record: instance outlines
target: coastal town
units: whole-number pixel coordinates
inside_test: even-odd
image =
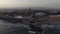
[[[54,21],[59,21],[60,17],[59,19],[60,15],[60,11],[58,10],[32,10],[30,7],[29,9],[23,10],[12,10],[14,9],[10,10],[12,9],[6,10],[8,9],[2,10],[0,10],[0,17],[5,18],[11,18],[11,19],[14,18],[22,21],[22,22],[26,21],[24,22],[33,22],[31,23],[35,22],[33,23],[38,22],[42,22],[51,21],[49,22],[53,21],[56,22]],[[8,19],[6,19],[8,20],[10,19]]]

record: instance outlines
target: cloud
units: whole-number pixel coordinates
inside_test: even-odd
[[[0,0],[0,7],[3,8],[1,7],[5,8],[3,7],[8,8],[10,8],[13,7],[11,8],[16,7],[45,7],[56,8],[60,8],[60,0]]]

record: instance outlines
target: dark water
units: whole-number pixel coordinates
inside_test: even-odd
[[[20,24],[19,23],[15,24],[10,23],[0,20],[0,34],[28,34],[28,31],[30,27],[28,25]],[[42,27],[40,28],[44,29],[48,29],[48,32],[47,30],[46,34],[60,34],[60,25],[49,25],[45,24],[47,25],[41,25]],[[44,33],[44,34],[45,34],[45,33]]]
[[[43,25],[42,28],[43,29],[49,30],[43,34],[60,34],[60,25]]]
[[[0,20],[0,34],[28,34],[28,30],[29,26],[28,25],[20,24],[14,24],[10,23]]]
[[[49,34],[60,34],[60,30],[56,29],[48,29],[50,30],[46,33]]]

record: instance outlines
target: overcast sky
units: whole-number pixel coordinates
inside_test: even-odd
[[[60,0],[0,0],[0,8],[10,8],[23,7],[43,7],[56,8],[60,8]]]

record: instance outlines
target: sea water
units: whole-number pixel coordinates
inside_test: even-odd
[[[0,21],[0,34],[28,34],[28,30],[29,26],[28,25],[20,24],[14,24],[1,20]]]
[[[31,33],[35,34],[37,32],[33,31],[29,31],[30,28],[29,25],[20,24],[20,23],[15,24],[11,23],[1,20],[0,21],[0,34],[30,34],[28,33],[33,34]],[[45,34],[60,34],[60,25],[54,25],[42,24],[41,26],[41,30],[42,28],[43,30],[46,29],[49,31],[43,33],[43,34],[47,33]]]

